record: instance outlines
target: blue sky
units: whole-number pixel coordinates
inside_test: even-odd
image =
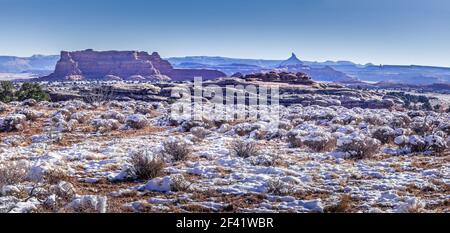
[[[450,1],[446,0],[282,0],[275,1],[261,0],[229,0],[225,1],[201,0],[166,0],[162,1],[136,0],[117,1],[111,0],[0,0],[0,54],[26,56],[33,54],[57,54],[61,50],[77,50],[91,48],[98,50],[134,50],[157,51],[163,56],[210,55],[247,58],[285,59],[294,51],[302,60],[349,60],[361,63],[372,62],[376,64],[412,64],[446,66],[450,67]]]

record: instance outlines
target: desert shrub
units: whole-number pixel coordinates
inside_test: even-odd
[[[136,129],[141,129],[145,128],[148,124],[148,120],[147,119],[144,115],[138,114],[132,114],[134,115],[129,115],[126,119],[126,125],[131,128]]]
[[[237,135],[241,136],[245,136],[247,135],[251,132],[257,129],[258,129],[258,127],[249,123],[242,123],[240,124],[239,124],[234,127],[234,131]]]
[[[49,192],[54,194],[61,199],[65,201],[68,201],[72,199],[76,194],[76,190],[73,184],[63,180],[60,180],[58,183],[55,178],[55,183],[49,187]]]
[[[332,125],[330,126],[331,132],[336,132],[344,134],[349,134],[354,132],[355,130],[355,128],[350,125],[338,126],[340,125]]]
[[[446,138],[447,136],[448,135],[444,132],[440,130],[435,130],[432,135],[438,136],[442,138]]]
[[[22,101],[22,105],[27,106],[31,106],[29,107],[36,106],[38,102],[34,99],[27,99]]]
[[[303,119],[307,121],[320,121],[324,120],[329,121],[333,120],[336,116],[336,114],[329,112],[315,112],[317,113],[312,113],[303,115]],[[353,119],[349,119],[349,122],[353,121],[351,120]]]
[[[211,121],[205,118],[202,118],[202,120],[185,120],[180,124],[182,131],[187,132],[189,132],[192,128],[197,127],[203,127],[207,129],[212,128],[214,125],[215,127],[214,122]],[[172,124],[176,126],[179,123],[172,122]]]
[[[3,143],[7,145],[12,146],[14,147],[19,146],[24,142],[26,141],[24,136],[19,135],[12,135],[3,138]]]
[[[407,198],[404,203],[399,203],[395,209],[395,212],[400,213],[422,213],[427,210],[425,210],[426,203],[419,199],[421,198],[414,197],[410,198]]]
[[[2,119],[0,119],[0,131],[2,132],[19,131],[24,129],[26,121],[26,116],[22,114],[11,114]]]
[[[109,101],[107,104],[107,107],[110,108],[123,108],[123,104],[120,102],[116,100],[112,100],[113,101]]]
[[[107,197],[105,196],[89,195],[81,195],[83,196],[78,196],[64,207],[64,208],[66,212],[75,213],[105,213],[107,210]]]
[[[257,140],[261,140],[265,139],[268,133],[266,130],[262,130],[258,129],[260,130],[255,130],[250,133],[249,137]]]
[[[8,107],[9,106],[1,101],[0,102],[0,113],[2,113],[6,111],[7,111]]]
[[[435,135],[430,135],[426,137],[424,139],[427,146],[427,149],[433,152],[438,154],[443,152],[448,148],[445,140],[443,137],[433,134]]]
[[[190,129],[190,131],[197,139],[202,140],[205,138],[206,138],[206,136],[210,134],[210,131],[207,130],[203,127],[194,127]]]
[[[288,131],[281,129],[274,129],[276,130],[272,130],[260,132],[264,134],[264,138],[270,141],[271,140],[279,138],[280,139],[285,137],[288,133]]]
[[[104,132],[108,132],[116,130],[120,128],[120,122],[114,119],[96,119],[92,120],[91,124],[94,128],[96,131],[104,133]]]
[[[304,120],[301,118],[295,118],[293,119],[292,119],[291,123],[293,127],[295,127],[299,125],[304,123]]]
[[[259,153],[256,144],[253,142],[249,141],[235,140],[231,145],[231,150],[233,153],[235,155],[242,158],[246,158],[254,156],[257,156]]]
[[[10,81],[1,81],[0,84],[0,101],[5,102],[10,102],[14,100],[14,86],[12,82]]]
[[[289,131],[287,135],[287,140],[289,144],[290,147],[295,148],[299,148],[303,146],[304,144],[302,139],[298,134],[296,131]]]
[[[59,132],[71,132],[75,130],[77,125],[79,124],[77,120],[72,119],[72,120],[67,121],[63,121],[57,122],[53,125],[55,130]]]
[[[425,152],[427,148],[427,145],[423,137],[416,135],[411,135],[408,140],[408,144],[410,148],[412,153],[414,153]]]
[[[305,145],[312,150],[316,152],[321,152],[330,151],[334,149],[336,147],[337,139],[331,135],[326,133],[320,132],[315,132],[306,137],[303,140],[303,144]]]
[[[284,121],[280,121],[278,125],[278,128],[281,129],[288,130],[290,130],[294,127],[289,123],[291,122]]]
[[[88,114],[84,112],[77,112],[73,113],[70,117],[70,119],[76,120],[81,124],[85,123],[89,118],[89,114]]]
[[[46,137],[52,142],[59,144],[63,142],[65,138],[65,135],[56,129],[50,129],[45,133]]]
[[[186,143],[179,140],[169,140],[165,142],[163,142],[163,149],[161,152],[164,157],[169,157],[174,161],[181,161],[186,160],[189,155],[191,154],[191,150],[190,146]]]
[[[151,113],[153,109],[153,106],[150,104],[145,103],[141,103],[136,106],[135,111],[136,113],[145,115]]]
[[[294,189],[292,185],[286,182],[284,182],[280,179],[272,179],[267,182],[267,193],[268,193],[281,196],[286,195],[293,193]]]
[[[379,116],[377,115],[373,115],[374,114],[370,115],[365,115],[363,119],[366,122],[372,125],[378,126],[383,125],[385,125],[385,121]]]
[[[400,147],[404,147],[405,146],[408,144],[409,139],[408,137],[404,135],[399,135],[401,136],[397,136],[394,140],[394,143]]]
[[[177,175],[175,175],[171,176],[171,183],[170,190],[174,191],[175,192],[184,192],[189,190],[192,183],[188,182],[184,177],[183,175],[179,174]]]
[[[355,124],[359,124],[363,119],[362,117],[356,114],[352,114],[344,113],[346,114],[335,116],[331,121],[331,123],[343,125]]]
[[[64,108],[59,110],[52,115],[52,121],[54,122],[58,122],[63,120],[66,121],[70,120],[72,113],[67,109]]]
[[[102,114],[101,117],[104,119],[114,119],[120,122],[121,123],[125,123],[126,117],[122,114],[119,112],[113,111],[109,111],[107,112]]]
[[[7,163],[0,164],[0,188],[4,186],[5,185],[11,185],[18,184],[25,181],[27,177],[29,171],[29,167],[26,163],[18,162],[5,162]]]
[[[130,175],[136,179],[152,179],[159,176],[163,174],[163,170],[165,166],[165,163],[161,157],[147,154],[145,151],[141,151],[135,153],[131,155],[130,160],[130,170],[129,168]]]
[[[16,112],[19,114],[25,115],[27,120],[33,121],[37,119],[42,115],[37,112],[31,109],[27,108],[22,108],[24,109],[20,109]]]
[[[386,144],[394,142],[395,136],[395,130],[387,126],[383,126],[385,127],[379,127],[374,130],[372,134],[372,137],[379,140],[382,144]]]
[[[392,127],[393,128],[403,128],[409,126],[409,125],[412,121],[410,117],[406,115],[396,115],[392,120],[390,123],[390,124]]]
[[[425,117],[427,114],[423,111],[410,111],[406,114],[411,118],[420,117]]]
[[[94,88],[89,95],[84,96],[83,98],[84,102],[88,103],[95,107],[98,106],[99,106],[100,103],[107,101],[111,101],[113,100],[115,95],[115,91],[111,87],[99,86],[101,87]]]
[[[37,101],[50,101],[50,97],[48,93],[43,90],[42,89],[40,85],[36,83],[23,83],[21,87],[16,93],[17,98],[20,102],[21,101],[29,99],[33,99]]]
[[[253,166],[264,166],[268,167],[275,166],[281,164],[282,164],[282,160],[280,156],[278,155],[257,155],[259,156],[250,157],[250,161]]]
[[[338,151],[347,153],[348,157],[354,159],[362,159],[369,158],[378,153],[380,148],[380,144],[378,140],[369,137],[352,135],[338,139]]]
[[[448,135],[450,135],[450,123],[442,123],[439,125],[439,129]]]
[[[57,184],[61,182],[62,181],[66,181],[70,178],[69,177],[68,173],[64,170],[60,168],[56,168],[52,169],[45,171],[43,175],[43,179],[46,183],[51,184]]]
[[[433,131],[434,127],[433,123],[426,118],[428,117],[426,117],[422,119],[417,119],[411,123],[410,128],[417,134],[422,136],[429,133]]]

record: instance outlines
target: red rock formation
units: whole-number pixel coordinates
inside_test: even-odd
[[[197,76],[201,76],[205,79],[212,79],[226,76],[221,72],[212,70],[174,69],[169,62],[161,58],[159,54],[155,52],[150,55],[146,52],[130,51],[108,51],[100,52],[89,49],[88,50],[72,52],[62,51],[61,57],[56,66],[54,73],[40,79],[52,81],[71,80],[92,79],[96,80],[103,79],[108,79],[112,75],[127,81],[131,77],[142,76],[146,80],[161,80],[163,76],[167,76],[175,80],[191,80]]]

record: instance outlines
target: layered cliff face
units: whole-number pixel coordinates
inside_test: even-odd
[[[174,80],[191,80],[197,76],[201,76],[205,79],[212,79],[225,76],[222,72],[210,70],[196,70],[188,69],[184,70],[174,69],[169,62],[161,58],[159,54],[155,52],[149,55],[147,52],[129,51],[106,51],[102,52],[90,50],[72,52],[62,51],[60,59],[56,65],[54,73],[40,79],[52,81],[73,80],[97,80],[108,79],[115,76],[115,79],[130,80],[140,76],[144,80],[166,80],[170,78]]]

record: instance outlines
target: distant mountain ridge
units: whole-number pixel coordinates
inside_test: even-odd
[[[313,69],[309,73],[313,78],[326,81],[337,81],[348,78],[372,82],[392,82],[416,85],[431,84],[450,83],[450,68],[444,67],[425,66],[413,65],[409,66],[401,65],[387,65],[359,64],[349,61],[328,61],[322,62],[301,60],[294,54],[289,59],[283,60],[250,59],[236,58],[232,58],[216,56],[198,56],[176,57],[167,58],[174,68],[183,69],[202,69],[219,70],[230,76],[237,72],[244,74],[256,73],[261,71],[279,69],[283,66],[295,71],[295,67],[299,67],[304,66]],[[60,57],[59,55],[36,55],[29,57],[0,56],[0,73],[21,73],[44,74],[55,69],[56,64]]]
[[[38,71],[44,71],[53,70],[56,64],[59,59],[59,55],[48,55],[50,56],[42,55],[34,55],[30,57],[3,56],[0,56],[0,72],[5,73],[21,73],[33,70]]]
[[[373,82],[391,82],[415,85],[439,84],[441,83],[450,84],[450,68],[444,67],[423,66],[415,65],[383,65],[379,66],[369,63],[364,65],[355,63],[350,61],[328,61],[322,62],[301,60],[294,53],[290,58],[286,60],[243,59],[220,57],[196,56],[168,58],[168,61],[176,67],[189,68],[189,62],[195,63],[196,67],[201,67],[205,66],[211,69],[217,69],[229,75],[238,72],[245,74],[269,70],[284,68],[292,71],[301,71],[309,74],[314,79],[324,81],[340,81],[350,79]],[[255,67],[249,67],[246,65],[252,65]],[[229,64],[234,64],[233,68]]]

